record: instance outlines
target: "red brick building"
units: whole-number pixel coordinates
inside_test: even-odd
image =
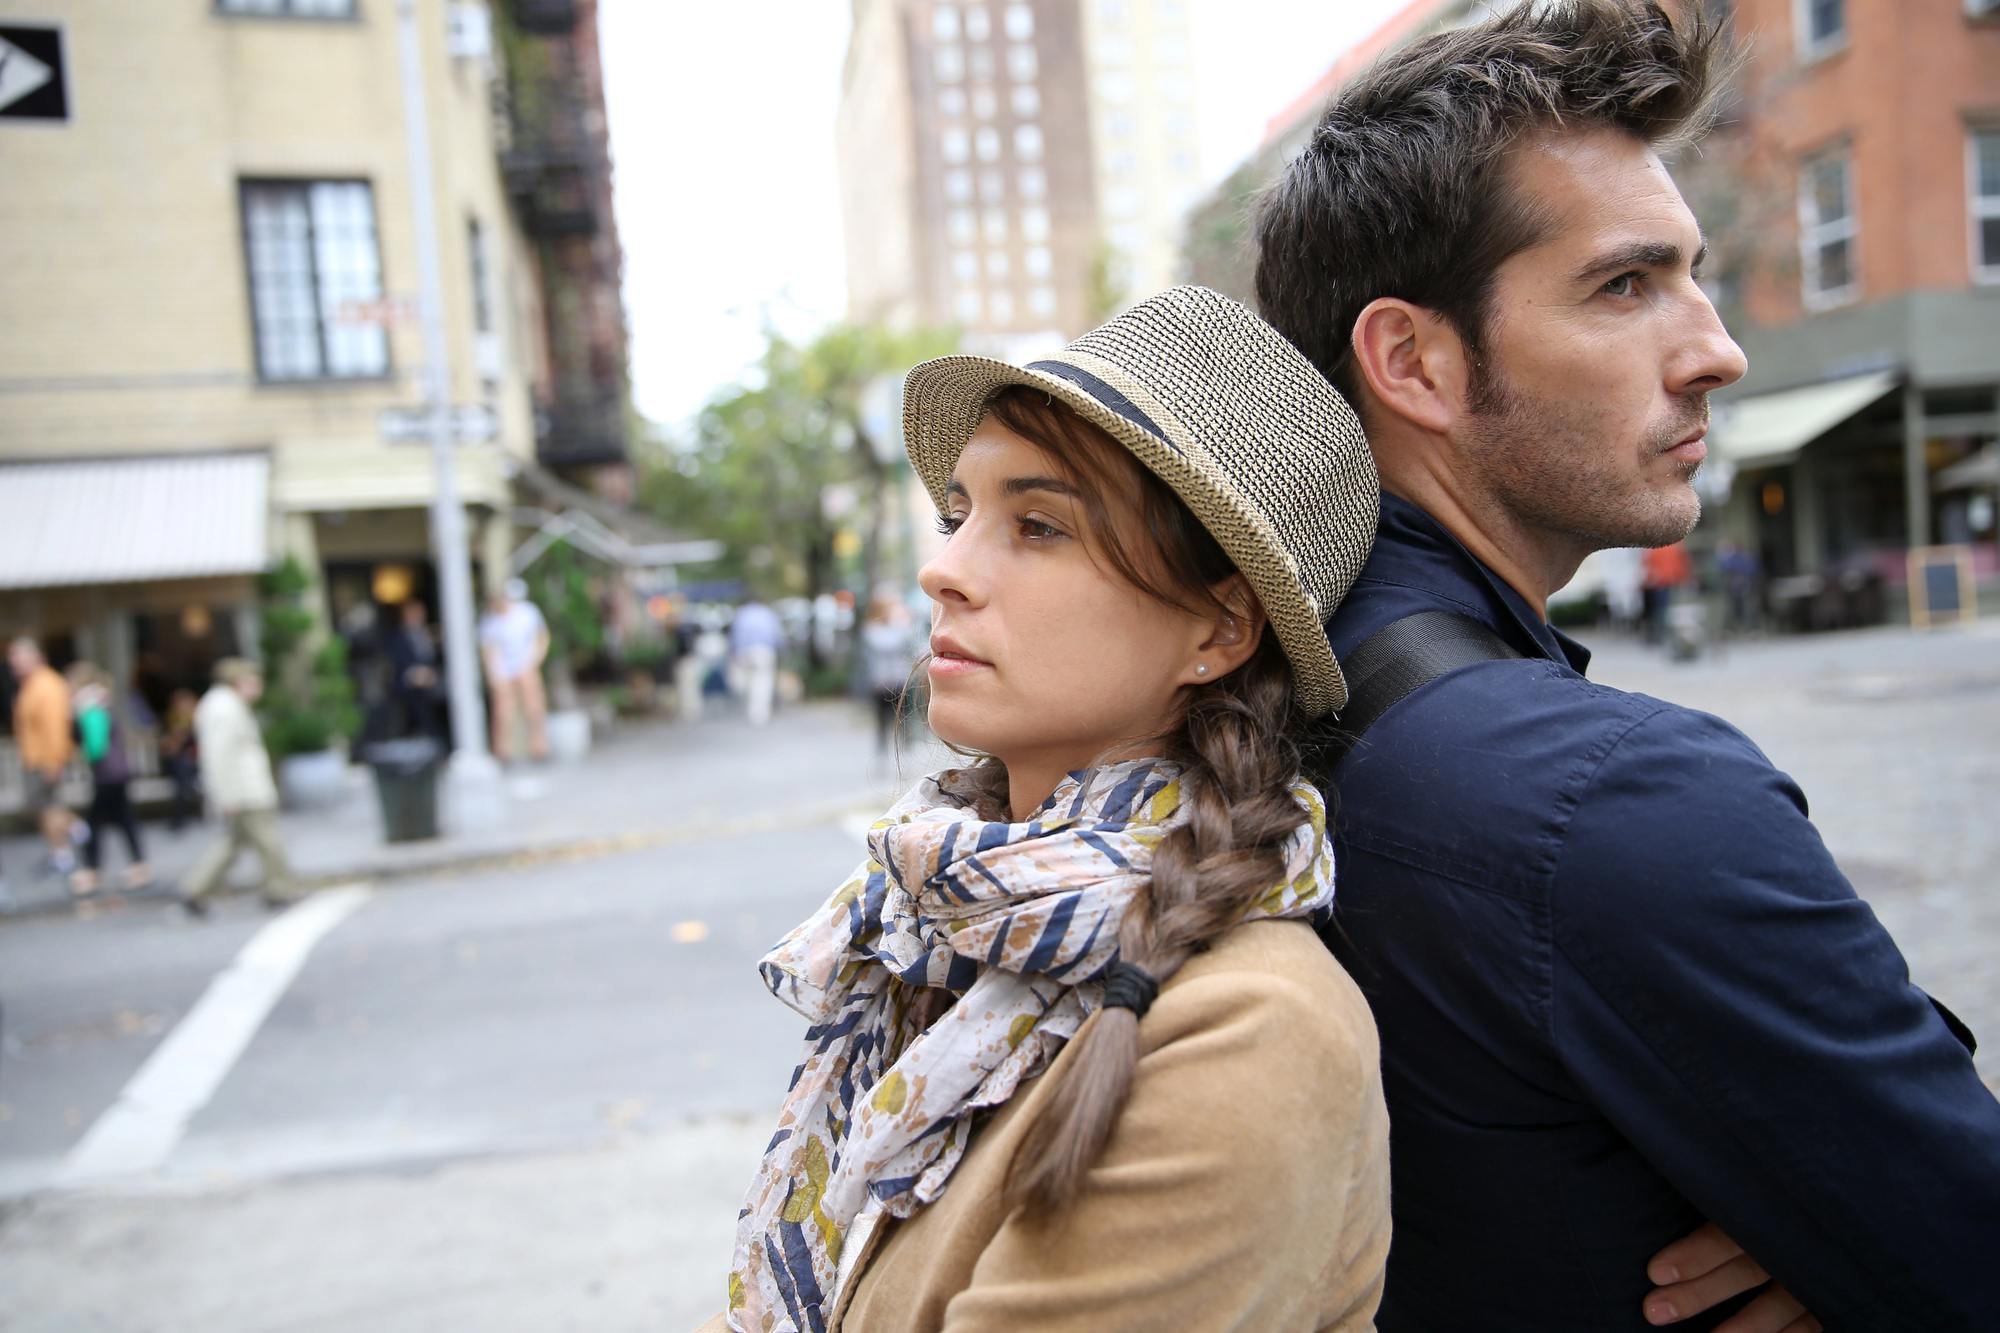
[[[1896,601],[1906,547],[1941,542],[1973,542],[1986,583],[1994,572],[1996,389],[2000,384],[2000,4],[1990,0],[1736,0],[1728,17],[1748,56],[1730,123],[1679,172],[1715,248],[1714,295],[1750,359],[1747,379],[1723,395],[1714,438],[1718,460],[1739,473],[1718,528],[1760,551],[1779,600],[1811,596],[1815,579],[1880,574]]]

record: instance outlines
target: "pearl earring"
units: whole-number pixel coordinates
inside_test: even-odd
[[[1205,675],[1209,667],[1205,664],[1197,664],[1195,669],[1197,675]]]

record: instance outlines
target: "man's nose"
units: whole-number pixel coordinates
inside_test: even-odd
[[[1666,388],[1670,394],[1703,393],[1721,389],[1740,380],[1747,371],[1747,359],[1741,348],[1729,334],[1709,298],[1697,288],[1694,293],[1686,327],[1686,341],[1673,365]]]

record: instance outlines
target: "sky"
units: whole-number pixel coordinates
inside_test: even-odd
[[[762,0],[755,4],[600,0],[600,20],[636,405],[643,414],[670,427],[689,419],[714,392],[739,378],[759,352],[765,326],[802,338],[845,313],[845,291],[833,132],[850,11],[848,0]],[[1217,181],[1259,144],[1267,121],[1314,81],[1338,56],[1408,0],[1191,0],[1202,172]]]

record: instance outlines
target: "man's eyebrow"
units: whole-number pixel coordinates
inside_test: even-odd
[[[1634,268],[1678,268],[1684,252],[1679,245],[1663,242],[1642,242],[1599,254],[1577,269],[1573,279],[1578,282],[1587,281],[1606,273]]]

